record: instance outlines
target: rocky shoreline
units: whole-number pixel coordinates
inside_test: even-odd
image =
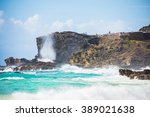
[[[24,58],[16,58],[10,57],[6,59],[5,60],[7,66],[16,66],[12,69],[16,71],[29,70],[35,70],[42,69],[42,70],[55,68],[57,65],[62,64],[69,64],[78,66],[83,67],[93,68],[94,67],[101,67],[107,65],[114,65],[124,69],[139,69],[143,67],[150,66],[150,25],[144,27],[140,29],[136,32],[126,32],[112,33],[101,35],[96,34],[96,35],[79,34],[79,33],[67,31],[65,32],[56,32],[50,35],[51,38],[53,42],[53,50],[54,48],[56,54],[56,58],[54,62],[42,62],[37,60],[42,57],[41,53],[41,49],[43,48],[45,41],[45,36],[41,36],[36,38],[37,47],[38,51],[37,55],[32,60],[28,60]],[[143,74],[148,73],[144,71],[142,73],[125,70],[119,70],[119,71],[121,75],[125,75],[133,79],[137,77],[139,79],[149,79],[149,75],[143,78]],[[2,70],[5,67],[1,67]]]
[[[24,58],[19,59],[17,58],[10,57],[6,59],[5,58],[6,65],[9,66],[14,66],[12,69],[15,71],[31,70],[42,70],[53,69],[56,65],[56,63],[46,62],[42,62],[35,60],[37,59],[28,60]]]
[[[135,79],[146,80],[150,80],[150,70],[148,69],[146,69],[142,71],[134,71],[126,69],[120,69],[119,71],[120,75],[129,77],[131,79]]]

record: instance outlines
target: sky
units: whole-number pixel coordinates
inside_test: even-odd
[[[115,32],[121,32],[138,31],[142,27],[150,24],[150,0],[0,0],[0,65],[5,65],[4,60],[6,58],[12,56],[16,58],[22,58],[33,59],[37,53],[36,41],[36,37],[44,35],[49,34],[56,31],[74,31],[79,33],[96,34],[102,34],[110,32],[108,31]]]

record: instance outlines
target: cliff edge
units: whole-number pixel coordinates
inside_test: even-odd
[[[67,31],[65,32],[56,32],[52,34],[48,37],[43,36],[39,37],[36,38],[38,53],[34,59],[33,60],[21,59],[15,59],[11,57],[5,60],[7,66],[12,65],[17,65],[17,70],[21,70],[42,69],[50,69],[54,67],[59,64],[70,64],[79,66],[84,67],[101,67],[107,65],[116,65],[122,68],[131,68],[138,69],[142,67],[150,66],[150,31],[149,33],[150,26],[142,27],[139,31],[135,32],[126,32],[112,33],[101,35],[93,35],[81,34],[74,32]],[[49,43],[52,41],[54,43],[49,45],[54,49],[56,55],[56,59],[53,62],[55,63],[49,62],[44,62],[38,61],[39,57],[41,60],[42,56],[41,54],[41,50],[46,42],[48,42],[44,40],[49,38],[50,37],[51,40]],[[45,53],[47,54],[51,53],[50,52],[50,48],[49,51]],[[48,49],[44,49],[45,52]],[[48,46],[47,43],[46,46]]]
[[[126,32],[112,33],[101,35],[93,35],[81,34],[73,32],[67,31],[69,32],[57,32],[53,33],[54,48],[56,53],[56,61],[54,61],[58,64],[63,63],[67,63],[83,67],[101,67],[107,65],[116,65],[123,68],[131,68],[138,69],[142,67],[150,66],[150,37],[149,28],[144,27],[139,30],[141,31],[133,32]],[[40,36],[38,39],[37,37],[38,52],[38,56],[40,56],[40,50],[43,44],[41,40],[43,39]]]

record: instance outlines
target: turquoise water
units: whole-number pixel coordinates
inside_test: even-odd
[[[28,71],[20,73],[12,72],[5,72],[0,74],[0,94],[9,94],[20,91],[31,92],[35,92],[39,90],[41,88],[55,88],[63,86],[70,86],[83,87],[90,84],[78,81],[73,81],[73,79],[84,78],[90,78],[98,76],[102,76],[100,74],[84,73],[65,72],[58,70],[52,70],[50,71]]]
[[[127,78],[119,75],[118,72],[118,68],[114,67],[106,68],[101,68],[85,69],[74,66],[65,65],[61,67],[52,70],[40,71],[42,70],[33,71],[11,72],[0,72],[0,99],[150,99],[150,82],[148,81],[130,80]]]

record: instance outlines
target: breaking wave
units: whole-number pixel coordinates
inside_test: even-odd
[[[67,99],[71,100],[75,99],[86,100],[92,99],[99,100],[106,100],[127,99],[150,99],[150,89],[149,91],[150,85],[146,84],[147,86],[133,85],[135,84],[125,85],[124,83],[124,86],[120,85],[115,85],[117,86],[111,85],[100,84],[100,85],[86,87],[82,88],[72,87],[61,87],[61,88],[56,90],[54,89],[41,90],[36,93],[26,93],[21,92],[15,93],[11,95],[11,99],[39,99],[54,100],[56,99],[61,100],[59,99],[67,100]],[[132,85],[134,86],[131,86]]]
[[[102,100],[104,99],[108,100],[113,99],[111,100],[122,99],[150,99],[150,81],[144,80],[131,80],[125,76],[120,76],[118,70],[119,72],[119,68],[115,66],[108,66],[101,68],[81,68],[76,66],[68,65],[61,65],[63,66],[50,70],[27,71],[25,71],[20,73],[10,72],[1,73],[0,76],[0,99],[44,99],[48,100],[59,99],[69,100],[74,99],[79,99],[83,100],[94,99],[98,100],[98,99]]]

